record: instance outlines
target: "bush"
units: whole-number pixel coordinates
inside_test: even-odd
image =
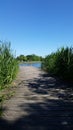
[[[16,76],[18,69],[18,63],[16,59],[15,60],[14,56],[11,51],[10,47],[10,43],[1,43],[0,46],[0,88],[2,88],[6,85],[12,82],[13,80]]]
[[[53,53],[50,55],[46,56],[43,62],[42,63],[42,68],[48,72],[54,74],[55,72],[55,67],[56,55],[57,54]]]
[[[58,76],[64,79],[73,80],[73,48],[72,47],[70,48],[68,47],[64,48],[64,47],[58,50],[54,53],[53,53],[50,55],[46,56],[43,62],[42,63],[42,68],[46,70],[46,71]]]

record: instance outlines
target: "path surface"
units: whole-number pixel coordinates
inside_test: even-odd
[[[73,101],[72,96],[73,98],[73,94],[72,90],[69,89],[70,85],[66,90],[66,85],[62,83],[62,82],[55,78],[51,77],[44,72],[38,69],[31,66],[29,67],[20,67],[20,71],[17,79],[16,82],[18,84],[18,88],[16,90],[16,94],[9,100],[4,103],[3,108],[4,106],[4,111],[3,116],[0,120],[0,130],[62,130],[73,130]]]

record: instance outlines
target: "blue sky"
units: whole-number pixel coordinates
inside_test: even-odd
[[[0,40],[5,41],[10,41],[11,43],[11,48],[14,50],[16,50],[16,55],[25,54],[23,55],[34,54],[45,56],[63,46],[72,46],[73,44],[73,0],[0,0]]]

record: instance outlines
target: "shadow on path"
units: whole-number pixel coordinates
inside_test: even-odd
[[[40,102],[42,101],[39,102],[35,100],[35,102],[32,102],[28,103],[27,107],[24,105],[26,105],[25,103],[19,106],[21,109],[21,110],[25,111],[25,106],[26,108],[26,112],[27,110],[28,114],[29,115],[25,116],[24,115],[12,123],[10,123],[3,119],[0,119],[0,130],[62,130],[73,130],[73,103],[71,99],[66,96],[70,96],[71,98],[71,90],[70,92],[68,87],[66,90],[64,84],[57,79],[51,77],[44,74],[45,75],[41,75],[40,78],[35,79],[31,80],[27,80],[28,88],[36,94],[38,98],[39,95],[42,96],[46,95],[47,97],[48,98],[42,97],[45,98],[44,101]],[[52,99],[50,98],[52,96]],[[24,80],[23,82],[25,82]],[[48,96],[50,95],[50,97]],[[31,100],[33,101],[33,99]],[[30,98],[30,95],[29,96]]]
[[[73,89],[72,88],[73,84],[68,84],[55,77],[51,77],[50,75],[46,74],[42,74],[41,73],[40,78],[36,78],[33,80],[29,80],[27,81],[28,85],[28,87],[29,87],[31,91],[35,92],[37,94],[47,95],[54,96],[60,99],[67,100],[71,100],[69,101],[73,100]]]

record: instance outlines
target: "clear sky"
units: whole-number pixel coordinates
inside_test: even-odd
[[[7,41],[11,41],[11,46],[13,50],[16,50],[16,55],[25,54],[23,55],[33,54],[35,54],[34,53],[38,55],[45,56],[50,53],[57,50],[59,48],[63,46],[72,46],[73,44],[73,0],[0,0],[0,40]]]

